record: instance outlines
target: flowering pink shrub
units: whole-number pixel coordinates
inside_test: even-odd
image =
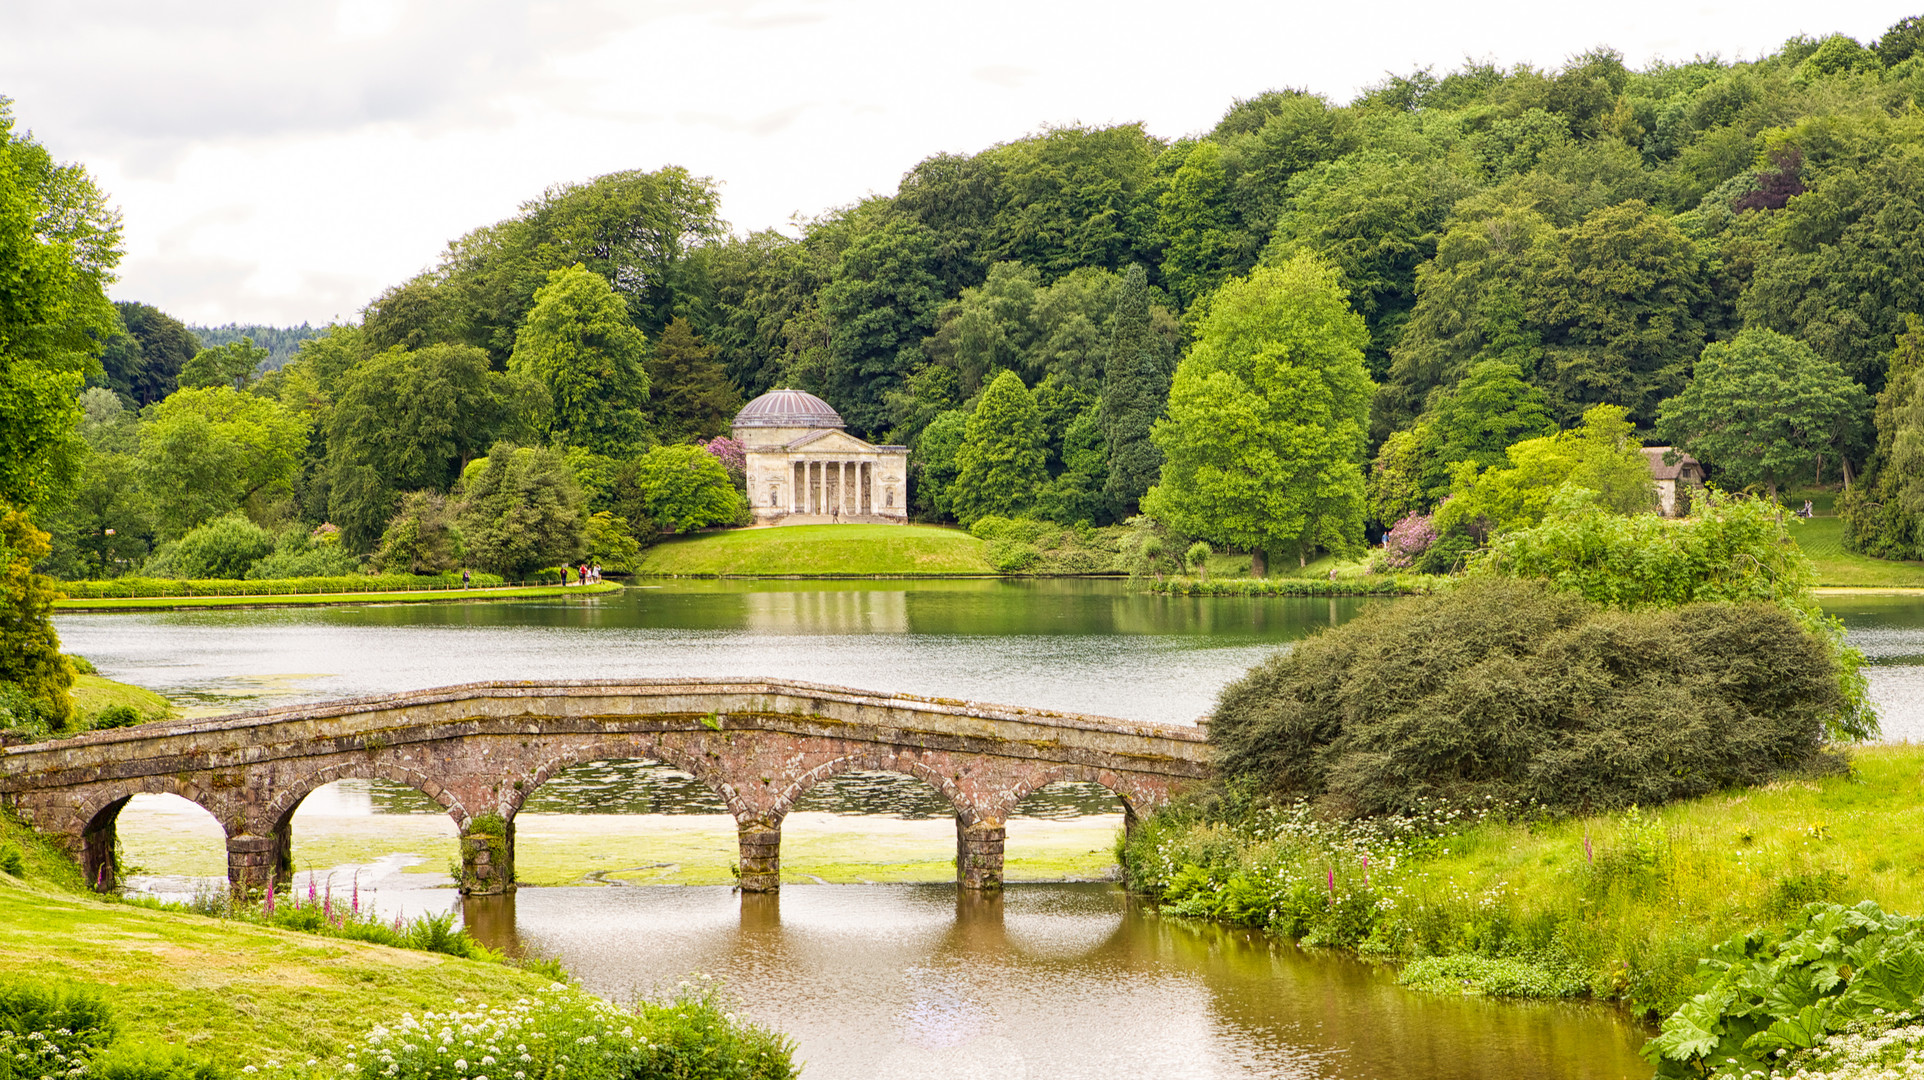
[[[1385,564],[1395,569],[1407,569],[1438,539],[1431,516],[1411,514],[1398,521],[1385,536]]]
[[[717,436],[706,443],[704,448],[721,462],[738,484],[745,478],[745,447],[740,441],[726,436]]]

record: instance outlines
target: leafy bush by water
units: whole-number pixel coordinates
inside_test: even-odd
[[[1408,964],[1399,975],[1399,983],[1410,988],[1441,993],[1475,993],[1498,997],[1527,998],[1557,998],[1578,996],[1587,992],[1587,983],[1582,973],[1570,965],[1511,957],[1489,957],[1472,954],[1455,954],[1448,956],[1420,957]]]
[[[1924,1013],[1924,920],[1888,913],[1868,900],[1851,907],[1834,904],[1810,904],[1784,928],[1751,931],[1720,943],[1703,963],[1713,975],[1708,987],[1673,1012],[1644,1052],[1662,1078],[1794,1075],[1849,1067],[1848,1075],[1894,1075],[1857,1070],[1857,1066],[1874,1063],[1903,1038],[1871,1046],[1865,1037]],[[1914,1057],[1918,1041],[1913,1037],[1898,1053]]]
[[[1826,721],[1846,706],[1830,646],[1781,607],[1763,604],[1693,604],[1669,610],[1614,613],[1540,583],[1497,578],[1466,582],[1448,593],[1378,607],[1269,659],[1224,690],[1210,727],[1222,775],[1280,795],[1305,795],[1341,815],[1408,812],[1423,800],[1494,800],[1561,810],[1651,806],[1732,786],[1762,783],[1786,772],[1835,771],[1841,764],[1826,752]]]

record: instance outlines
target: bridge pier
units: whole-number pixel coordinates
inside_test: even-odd
[[[116,822],[118,813],[129,798],[121,798],[111,803],[83,826],[78,847],[78,860],[88,885],[96,891],[105,893],[114,891],[119,883],[119,868],[115,850],[117,842]]]
[[[752,818],[747,820],[738,820],[739,864],[739,888],[746,893],[772,893],[780,888],[780,822],[759,818]]]
[[[228,836],[226,842],[228,877],[232,889],[236,894],[244,895],[265,891],[270,881],[280,879],[278,871],[283,839],[272,834],[265,836],[243,833]]]
[[[964,889],[995,891],[1002,889],[1006,824],[1003,820],[983,818],[969,820],[957,815],[957,883]]]
[[[514,821],[489,813],[473,819],[463,826],[459,840],[463,870],[458,885],[463,896],[489,896],[510,893],[516,888],[514,870]]]

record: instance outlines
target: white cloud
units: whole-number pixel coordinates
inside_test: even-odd
[[[1634,63],[1705,52],[1757,56],[1793,34],[1843,31],[1867,40],[1908,12],[1887,4],[1848,0],[1823,7],[1745,3],[1683,9],[1648,0],[1601,8],[1549,7],[1509,0],[1467,6],[1396,0],[1362,8],[1205,0],[1180,7],[1130,0],[1105,4],[988,0],[969,5],[902,4],[899,0],[348,0],[303,4],[192,0],[46,3],[42,0],[0,0],[0,92],[16,99],[16,113],[58,156],[84,161],[125,209],[129,248],[117,296],[147,300],[191,321],[295,322],[350,315],[380,290],[428,266],[450,238],[503,217],[550,184],[623,169],[679,164],[723,181],[724,213],[740,228],[766,227],[893,188],[902,173],[932,152],[977,150],[1053,123],[1144,121],[1155,134],[1173,136],[1208,128],[1232,100],[1278,86],[1304,87],[1343,100],[1389,71],[1452,67],[1467,55],[1549,66],[1596,44],[1614,44]]]

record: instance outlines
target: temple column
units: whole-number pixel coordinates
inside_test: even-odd
[[[844,516],[849,516],[856,512],[853,497],[854,487],[852,482],[851,463],[845,461],[840,463],[840,474],[841,484],[839,494]]]
[[[798,463],[791,457],[788,461],[789,501],[790,513],[800,513],[801,484],[799,479],[801,470]]]

